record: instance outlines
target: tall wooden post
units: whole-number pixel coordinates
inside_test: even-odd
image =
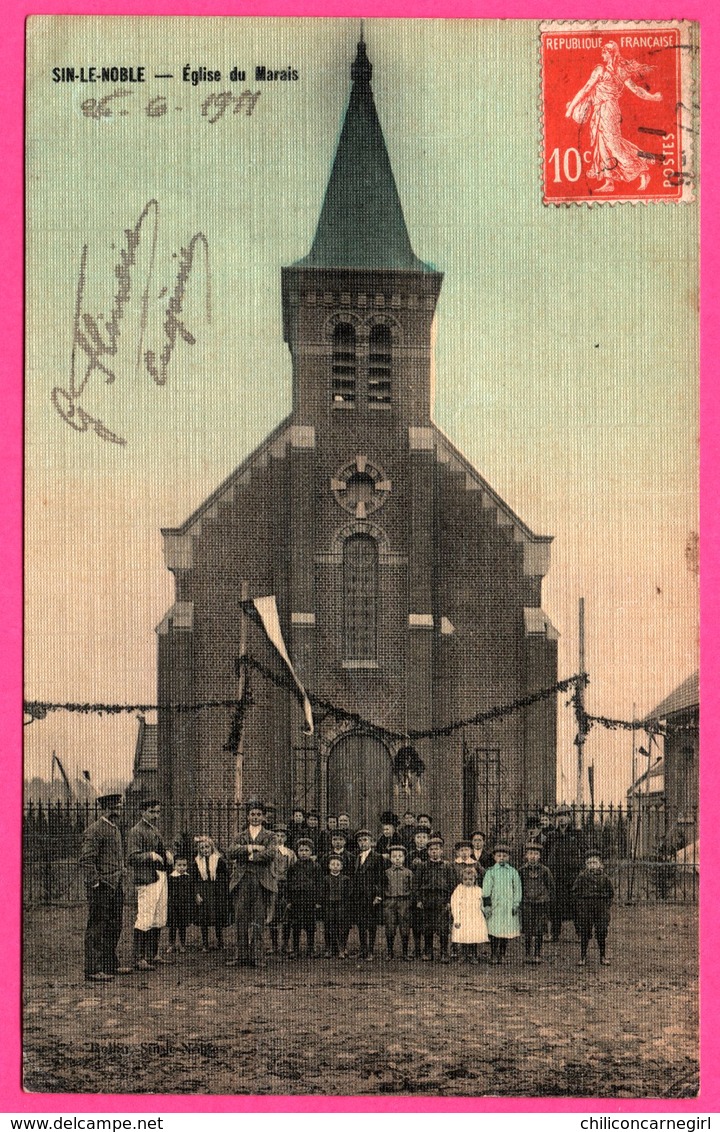
[[[579,726],[577,737],[577,776],[576,805],[581,808],[584,804],[584,751],[585,735],[583,729]],[[579,673],[582,677],[585,672],[585,615],[584,598],[580,597],[579,605],[578,629],[579,633],[578,666]],[[584,698],[585,692],[584,683],[581,683],[578,689],[578,699],[580,707],[584,712]]]
[[[244,729],[244,722],[240,728],[236,753],[234,783],[234,799],[237,806],[242,802],[243,782]],[[241,613],[239,643],[239,657],[241,661],[247,655],[247,617],[242,606],[249,598],[249,585],[247,580],[243,579],[241,585]],[[247,674],[246,668],[241,662],[239,671],[238,686],[238,700],[242,701],[244,697]]]

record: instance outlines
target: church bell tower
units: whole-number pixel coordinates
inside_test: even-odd
[[[413,251],[373,96],[371,84],[372,68],[362,38],[351,70],[352,88],[344,123],[311,250],[305,258],[282,271],[283,330],[293,361],[293,413],[296,424],[337,431],[385,433],[393,430],[429,424],[431,411],[431,328],[443,275],[417,258]]]

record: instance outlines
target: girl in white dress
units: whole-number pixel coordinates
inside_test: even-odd
[[[477,945],[487,943],[489,939],[488,929],[483,910],[483,898],[482,889],[477,882],[477,872],[475,866],[471,865],[463,869],[461,883],[454,889],[451,898],[452,932],[451,939],[453,944],[458,945],[459,957],[462,962],[477,962]]]

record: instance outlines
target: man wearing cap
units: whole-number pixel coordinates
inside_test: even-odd
[[[374,958],[374,943],[380,919],[384,881],[385,864],[382,857],[373,850],[371,833],[366,829],[360,829],[356,835],[358,853],[354,870],[350,877],[349,895],[352,921],[357,926],[360,943],[360,959],[370,961]]]
[[[230,894],[234,904],[236,928],[237,952],[236,959],[231,962],[243,965],[262,966],[264,962],[264,944],[263,935],[272,894],[277,891],[277,880],[274,874],[275,842],[274,836],[263,825],[264,810],[261,802],[253,801],[248,804],[248,824],[238,836],[227,854],[234,865],[230,883]]]
[[[88,917],[84,945],[85,978],[91,981],[102,982],[111,981],[115,975],[129,973],[130,968],[119,968],[117,950],[122,927],[124,894],[123,889],[124,862],[122,840],[117,823],[122,809],[122,796],[116,793],[98,798],[99,818],[85,829],[79,860],[85,884],[88,903]]]
[[[153,798],[147,804],[141,815],[140,821],[130,830],[128,837],[128,862],[132,865],[137,899],[137,915],[134,927],[134,956],[136,968],[140,970],[152,970],[158,954],[160,933],[167,921],[167,903],[168,893],[167,872],[173,865],[173,855],[166,849],[157,825],[161,810],[160,802]]]
[[[545,861],[555,880],[555,899],[551,911],[551,928],[553,941],[558,942],[562,929],[563,922],[567,920],[575,921],[575,900],[571,889],[582,867],[581,839],[579,832],[572,827],[572,814],[569,806],[563,805],[558,808],[556,815],[556,828],[548,834],[545,849]]]

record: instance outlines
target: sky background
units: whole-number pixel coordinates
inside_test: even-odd
[[[26,695],[58,701],[155,702],[155,629],[173,600],[172,576],[164,568],[160,528],[179,525],[290,410],[290,360],[281,330],[280,269],[309,251],[346,105],[358,22],[104,18],[30,23],[28,141],[28,303],[26,397]],[[446,273],[437,315],[435,420],[534,532],[555,535],[542,604],[560,633],[559,679],[577,671],[577,602],[585,596],[589,711],[612,716],[644,715],[697,667],[696,577],[686,566],[688,534],[697,529],[697,213],[695,205],[543,206],[541,182],[538,26],[535,22],[369,21],[366,30],[374,93],[415,253]],[[71,430],[51,408],[50,391],[69,381],[75,296],[82,246],[88,244],[87,301],[109,311],[117,246],[151,197],[160,201],[157,283],[172,286],[178,250],[198,231],[208,236],[213,319],[203,322],[203,272],[194,273],[185,310],[198,342],[178,345],[163,389],[133,367],[137,302],[123,326],[115,384],[106,387],[95,377],[83,404],[128,441],[122,448]],[[92,120],[81,103],[110,89],[51,82],[52,66],[127,63],[181,76],[184,63],[216,69],[293,66],[300,80],[264,86],[253,115],[227,113],[213,125],[200,113],[207,94],[232,84],[146,83],[121,103],[128,115]],[[48,775],[54,749],[73,775],[87,767],[96,783],[130,774],[137,725],[133,718],[101,720],[58,713],[25,729],[25,776]],[[595,728],[586,743],[600,798],[619,800],[630,781],[631,737]],[[560,698],[560,796],[574,793],[574,719]],[[149,118],[144,107],[159,93],[170,94],[167,114]],[[156,299],[151,311],[149,339],[159,344],[163,301]]]

